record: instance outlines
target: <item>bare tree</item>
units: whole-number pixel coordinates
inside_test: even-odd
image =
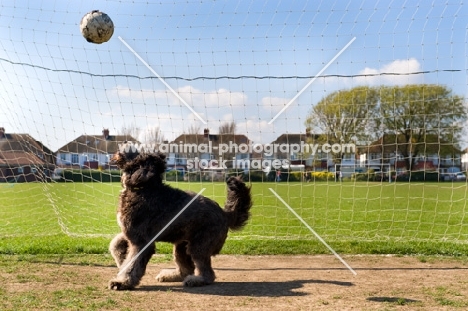
[[[225,122],[220,125],[218,131],[219,129],[219,143],[229,144],[231,142],[236,142],[235,132],[236,130],[236,125],[234,121],[229,121],[231,122]],[[233,152],[226,152],[222,154],[222,156],[224,160],[228,160],[227,165],[230,166],[232,165],[232,159],[237,155]]]
[[[158,144],[164,141],[165,139],[164,135],[160,129],[159,125],[154,127],[146,130],[145,129],[144,138],[145,143],[153,143]]]
[[[137,140],[141,132],[141,128],[137,126],[133,121],[130,125],[123,125],[119,132],[120,135],[123,135],[127,137],[127,140],[130,140],[130,138]]]
[[[188,129],[187,130],[187,134],[197,134],[201,133],[201,129],[200,125],[190,125]]]
[[[235,134],[236,126],[235,122],[233,121],[229,122],[226,122],[220,125],[219,128],[219,133],[220,135],[231,134]]]

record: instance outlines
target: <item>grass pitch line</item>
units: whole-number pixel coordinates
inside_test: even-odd
[[[154,237],[154,238],[149,241],[131,260],[130,262],[129,262],[123,267],[122,268],[117,275],[119,276],[125,272],[131,264],[133,264],[136,259],[153,243],[154,243],[157,238],[179,217],[207,188],[203,188],[199,193],[188,202],[184,208],[179,211],[166,225],[166,226],[161,229]]]
[[[307,83],[286,105],[267,123],[271,124],[293,103],[314,81],[339,57],[356,39],[356,37],[353,37],[332,59]]]
[[[121,36],[118,36],[118,38],[135,56],[153,73],[170,91],[188,108],[203,124],[207,124],[207,122],[189,105],[172,87],[167,83],[165,81],[156,71],[152,69],[146,61],[129,45],[127,43]]]
[[[334,251],[314,230],[305,222],[303,218],[294,211],[294,209],[289,206],[272,188],[268,188],[291,212],[309,229],[319,240],[321,242],[334,254],[336,258],[337,258],[355,275],[357,275],[357,273],[343,260],[341,256]]]

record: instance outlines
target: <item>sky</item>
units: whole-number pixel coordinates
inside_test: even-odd
[[[158,127],[165,139],[172,140],[192,127],[207,128],[215,135],[220,124],[234,121],[237,126],[237,133],[246,135],[256,143],[270,143],[283,133],[304,133],[306,120],[312,106],[333,91],[364,85],[401,85],[411,83],[444,84],[456,94],[467,98],[468,30],[468,6],[460,0],[424,1],[290,1],[248,1],[238,0],[216,1],[36,1],[7,1],[0,2],[0,126],[5,127],[7,133],[29,133],[54,151],[82,134],[98,135],[107,127],[112,135],[120,133],[124,127],[136,126],[141,129],[140,141],[144,139],[144,132]],[[115,32],[109,42],[100,45],[89,43],[82,37],[79,28],[80,19],[88,12],[96,8],[108,14],[114,22]],[[126,46],[124,41],[145,61],[147,66]],[[288,108],[274,120],[270,122],[288,103]]]

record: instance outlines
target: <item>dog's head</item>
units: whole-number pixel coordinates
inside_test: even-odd
[[[135,151],[136,152],[123,152],[117,151],[113,156],[111,159],[111,163],[116,165],[119,169],[125,170],[127,165],[139,155],[139,152]]]
[[[150,184],[161,184],[164,176],[162,176],[166,169],[166,164],[165,155],[161,153],[123,153],[117,152],[112,159],[112,160],[119,168],[123,170],[123,175],[122,182],[125,187],[132,188],[143,187]]]

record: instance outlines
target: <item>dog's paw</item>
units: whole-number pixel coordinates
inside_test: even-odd
[[[211,283],[207,283],[204,278],[200,276],[190,275],[186,277],[183,282],[183,285],[187,287],[197,287],[207,285]]]
[[[176,271],[178,270],[164,269],[155,277],[158,282],[179,282],[183,281],[183,279],[181,275]]]
[[[111,290],[129,290],[134,289],[134,287],[129,285],[124,282],[117,280],[111,280],[109,283],[108,288]]]

